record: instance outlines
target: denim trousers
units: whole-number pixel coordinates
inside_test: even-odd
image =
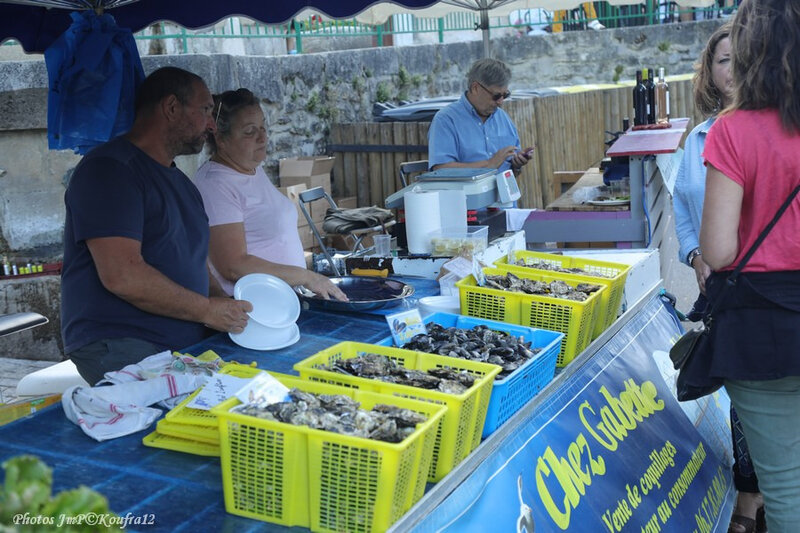
[[[102,379],[105,373],[118,370],[128,365],[137,363],[150,355],[163,351],[163,349],[149,342],[134,338],[119,338],[115,339],[103,339],[84,346],[68,354],[68,358],[72,360],[81,376],[92,386]]]
[[[741,423],[758,479],[758,485],[765,502],[767,525],[770,533],[797,533],[800,522],[800,375],[765,381],[725,380],[725,386]]]

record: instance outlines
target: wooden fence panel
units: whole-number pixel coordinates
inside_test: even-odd
[[[365,203],[359,201],[359,206],[372,205],[376,205],[383,206],[382,202],[375,204],[374,199],[374,194],[380,194],[383,188],[379,174],[376,169],[380,169],[382,165],[382,154],[375,152],[368,152],[369,167],[366,171],[367,175],[363,177],[369,184],[370,189],[369,202]],[[368,134],[367,139],[367,143],[374,143],[374,139],[381,139],[381,128],[384,124],[376,123],[371,123],[367,125]],[[358,178],[360,184],[362,178]]]
[[[343,182],[344,170],[344,154],[340,152],[337,156],[334,162],[334,166],[332,170],[332,192],[335,197],[341,197],[346,196],[345,191],[345,187]],[[336,125],[340,127],[331,128],[330,135],[330,140],[332,145],[341,145],[345,143],[342,141],[343,125]]]

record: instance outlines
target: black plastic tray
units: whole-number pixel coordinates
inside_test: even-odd
[[[395,306],[414,293],[414,287],[396,280],[379,277],[346,276],[329,278],[332,282],[340,288],[349,298],[347,302],[331,299],[327,299],[317,296],[309,296],[299,292],[300,301],[308,303],[309,307],[337,311],[361,311],[378,309]]]

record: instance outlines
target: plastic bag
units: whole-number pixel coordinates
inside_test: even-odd
[[[118,28],[111,14],[98,15],[90,11],[70,13],[74,23],[44,52],[49,81],[48,104],[48,139],[50,149],[73,149],[76,153],[84,154],[93,147],[128,131],[133,122],[136,90],[144,79],[144,72],[132,33],[129,29]]]

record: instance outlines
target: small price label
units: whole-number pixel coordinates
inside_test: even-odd
[[[427,332],[418,309],[409,310],[385,316],[396,346],[401,347],[407,343],[413,337],[418,334]]]

